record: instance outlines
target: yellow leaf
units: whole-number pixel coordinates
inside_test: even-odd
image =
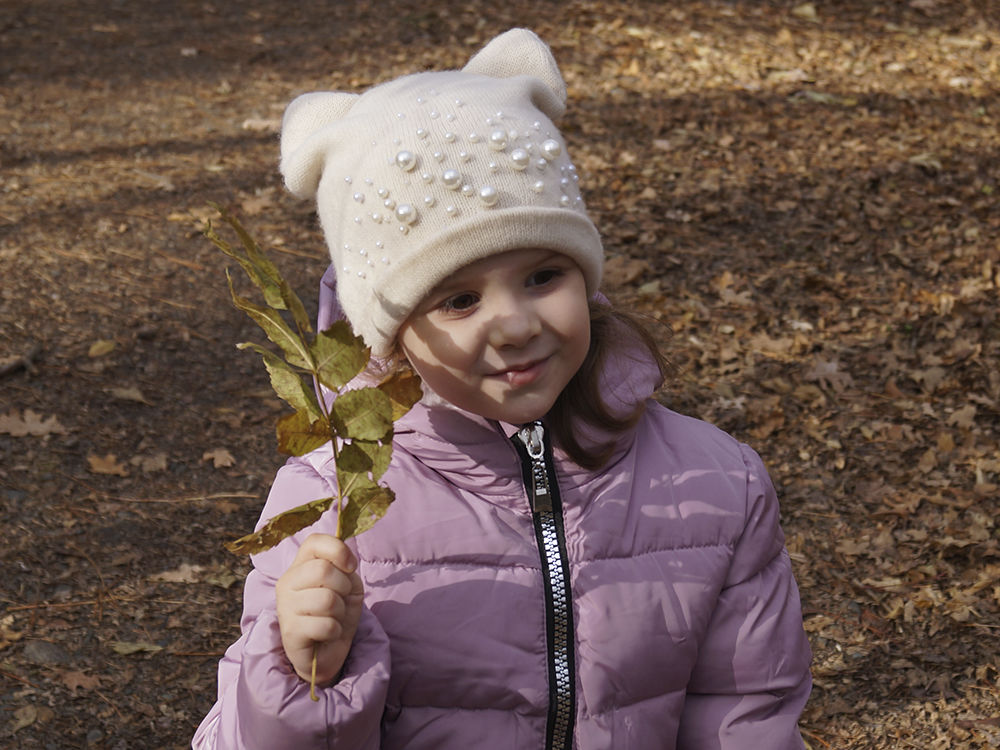
[[[108,389],[108,392],[114,397],[118,399],[140,403],[147,405],[152,405],[137,387],[133,387],[121,388],[122,387]]]
[[[114,350],[116,345],[113,340],[97,340],[91,344],[88,350],[88,356],[91,358],[97,358],[108,354]]]

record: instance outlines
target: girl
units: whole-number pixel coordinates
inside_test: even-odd
[[[566,88],[548,48],[531,32],[515,29],[493,40],[460,71],[417,74],[375,87],[364,94],[317,93],[298,98],[286,112],[282,134],[282,172],[293,193],[315,197],[333,261],[322,286],[320,328],[342,312],[383,364],[413,367],[422,379],[425,397],[396,427],[393,458],[385,479],[398,498],[381,521],[348,544],[336,540],[331,517],[256,557],[246,584],[242,635],[220,663],[218,701],[194,736],[193,748],[428,748],[783,750],[803,747],[796,723],[810,690],[809,651],[771,483],[755,452],[703,422],[673,413],[649,398],[662,381],[663,365],[648,335],[597,295],[604,251],[579,195],[576,173],[555,125],[565,106]],[[332,492],[336,471],[322,449],[282,467],[264,509],[264,518]],[[318,704],[308,698],[313,649],[317,655]]]

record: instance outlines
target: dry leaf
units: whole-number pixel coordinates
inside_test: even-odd
[[[13,734],[24,728],[32,725],[38,717],[38,710],[35,706],[27,705],[19,708],[14,711],[14,718],[11,723],[10,730]]]
[[[975,424],[975,418],[977,411],[977,407],[971,403],[957,410],[947,418],[947,424],[970,430]]]
[[[153,653],[163,650],[162,646],[143,641],[136,642],[122,641],[113,641],[110,645],[115,652],[121,655],[130,655],[138,653]]]
[[[202,573],[205,569],[203,566],[194,564],[182,563],[178,568],[149,576],[148,580],[153,581],[177,583],[199,583],[202,579]]]
[[[804,375],[806,380],[814,381],[831,388],[838,393],[843,391],[845,387],[849,386],[854,382],[850,374],[840,368],[840,363],[837,359],[826,360],[816,357],[813,368]]]
[[[820,19],[819,18],[814,4],[810,2],[799,5],[792,9],[791,13],[798,18],[814,23],[818,23]]]
[[[63,434],[67,431],[58,421],[56,416],[45,418],[31,410],[26,409],[23,418],[18,416],[16,411],[12,411],[6,414],[0,415],[0,433],[5,433],[16,437],[29,436],[43,436],[56,433]]]
[[[123,464],[119,463],[116,456],[110,453],[102,457],[95,455],[89,455],[87,459],[90,471],[95,474],[112,475],[127,477],[128,473]]]
[[[88,350],[88,356],[91,358],[95,358],[103,356],[113,351],[116,345],[114,340],[97,340],[91,344]]]
[[[148,455],[137,455],[132,457],[129,462],[130,465],[139,467],[144,473],[149,473],[167,470],[167,457],[165,453],[159,451],[159,453]]]
[[[107,391],[114,397],[118,399],[140,403],[148,405],[153,405],[146,398],[138,388],[133,386],[126,388],[112,388]]]
[[[63,672],[60,676],[61,682],[71,691],[75,693],[77,689],[82,688],[89,691],[98,688],[101,682],[100,677],[95,675],[88,675],[81,671],[75,670]]]
[[[18,641],[23,637],[23,633],[13,630],[14,615],[8,615],[0,620],[0,650],[5,649],[14,643]]]
[[[214,468],[224,468],[232,466],[235,462],[234,458],[226,448],[217,448],[210,451],[206,451],[202,457],[202,461],[212,460]]]

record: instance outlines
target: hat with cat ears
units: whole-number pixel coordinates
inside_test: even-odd
[[[426,295],[453,272],[468,264],[512,249],[543,248],[565,253],[581,267],[590,293],[597,291],[603,266],[603,247],[580,196],[577,173],[566,152],[565,143],[555,124],[566,108],[566,87],[549,47],[530,30],[515,28],[493,39],[460,70],[418,73],[376,86],[363,93],[317,92],[300,96],[287,107],[281,132],[281,171],[289,191],[302,198],[314,198],[337,276],[338,299],[348,319],[378,357],[393,351],[397,330]]]

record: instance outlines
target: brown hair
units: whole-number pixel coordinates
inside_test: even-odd
[[[630,413],[623,415],[615,414],[604,400],[602,391],[605,384],[602,378],[605,363],[609,357],[638,345],[647,351],[659,369],[661,385],[669,370],[669,365],[662,353],[645,319],[603,301],[590,300],[591,337],[590,348],[582,365],[564,389],[544,419],[556,442],[576,464],[588,469],[598,469],[606,463],[614,451],[617,437],[635,425],[645,410],[645,401],[638,403]],[[578,429],[581,422],[585,425],[614,435],[606,444],[585,445],[578,439]]]

